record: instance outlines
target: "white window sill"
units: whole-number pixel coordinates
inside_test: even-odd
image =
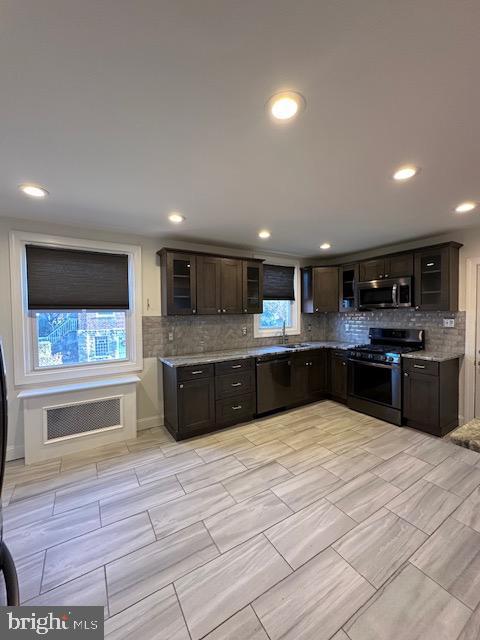
[[[63,393],[68,393],[74,391],[82,391],[92,389],[109,387],[128,384],[132,384],[140,382],[140,378],[135,375],[130,375],[92,381],[55,386],[26,389],[19,392],[16,396],[20,399],[45,396]]]
[[[281,338],[283,334],[281,330],[275,329],[273,330],[258,330],[254,332],[254,339],[261,339],[275,337]],[[294,329],[288,329],[285,331],[285,335],[290,336],[297,336],[301,333],[298,329],[292,328]]]

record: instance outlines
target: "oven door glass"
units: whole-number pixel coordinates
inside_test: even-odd
[[[380,284],[376,287],[369,286],[365,288],[361,287],[358,288],[359,304],[360,307],[394,307],[396,302],[395,297],[395,290],[391,284]]]
[[[377,363],[367,363],[354,361],[350,361],[351,372],[350,379],[350,394],[359,398],[396,408],[400,408],[400,399],[398,391],[399,377],[399,368],[395,366],[384,365]]]

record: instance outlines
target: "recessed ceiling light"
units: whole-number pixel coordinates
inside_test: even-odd
[[[320,245],[320,249],[325,250],[327,250],[331,248],[331,244],[327,242],[324,243]]]
[[[262,230],[258,233],[258,237],[262,239],[266,239],[270,238],[271,234],[270,231],[266,230]]]
[[[168,217],[171,222],[175,224],[177,224],[181,223],[185,220],[185,216],[184,216],[177,212],[172,212]]]
[[[405,181],[410,179],[418,173],[419,169],[418,167],[411,165],[407,165],[399,168],[393,175],[394,180],[399,181]]]
[[[42,199],[48,195],[48,191],[44,188],[39,185],[34,184],[30,183],[25,183],[18,186],[19,190],[26,195],[33,198]]]
[[[275,120],[284,121],[290,120],[296,116],[299,112],[305,108],[305,99],[299,93],[292,91],[286,91],[274,95],[268,100],[267,107],[270,114]]]
[[[458,213],[466,213],[471,211],[477,207],[477,203],[473,201],[467,201],[460,203],[454,210]]]

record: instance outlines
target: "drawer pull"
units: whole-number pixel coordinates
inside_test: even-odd
[[[236,406],[232,406],[232,410],[238,410],[242,409],[242,405],[238,405]]]
[[[203,372],[203,370],[198,370],[196,371],[192,371],[192,375],[196,375],[204,373]]]
[[[413,364],[414,368],[423,369],[425,369],[425,365],[421,365],[415,364],[414,365]]]
[[[242,367],[242,365],[240,364],[236,364],[238,365],[233,365],[232,364],[231,369],[237,369]]]
[[[232,388],[233,387],[237,387],[242,386],[242,383],[241,382],[237,382],[235,383],[231,383]]]

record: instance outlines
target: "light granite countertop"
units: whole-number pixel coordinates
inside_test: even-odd
[[[448,352],[434,351],[424,350],[422,351],[417,351],[402,355],[403,358],[412,359],[418,359],[438,362],[442,362],[463,357],[465,354],[458,352]]]
[[[159,360],[164,364],[171,367],[190,366],[240,359],[278,353],[289,353],[324,348],[329,348],[343,350],[353,348],[358,345],[353,343],[333,341],[302,342],[299,347],[293,348],[287,348],[282,345],[278,345],[229,350],[182,355],[178,356],[160,357]]]

